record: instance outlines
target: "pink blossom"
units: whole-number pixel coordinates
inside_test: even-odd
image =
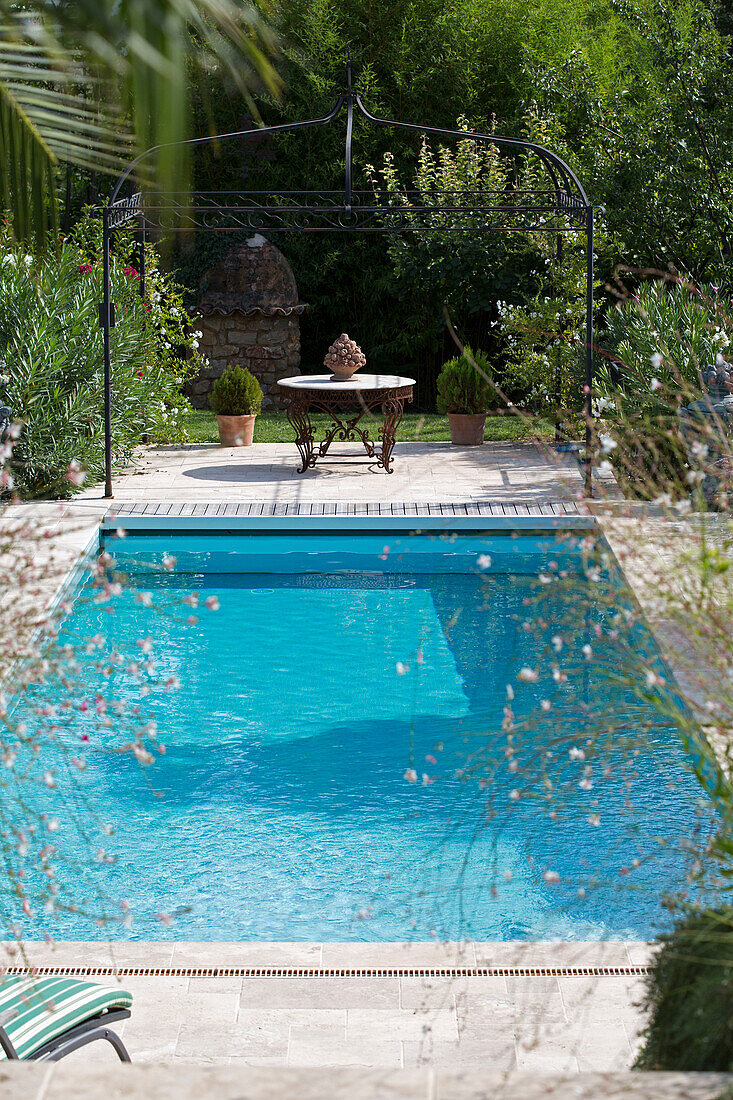
[[[536,682],[538,679],[538,672],[535,670],[528,667],[523,667],[518,674],[517,679],[523,682]]]
[[[81,486],[86,478],[86,474],[81,470],[79,462],[76,460],[72,460],[69,465],[66,475],[66,479],[76,486]]]

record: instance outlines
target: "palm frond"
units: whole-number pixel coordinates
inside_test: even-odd
[[[57,223],[56,173],[59,163],[70,163],[95,171],[118,172],[129,158],[133,146],[132,137],[118,108],[101,102],[99,81],[89,76],[73,54],[59,61],[56,51],[46,51],[35,43],[19,39],[17,22],[0,24],[0,202],[12,218],[15,233],[21,239],[37,238],[40,242]]]
[[[189,136],[188,86],[192,79],[217,65],[229,75],[257,117],[252,94],[256,86],[277,95],[280,83],[270,60],[276,39],[257,8],[237,0],[38,0],[18,17],[16,0],[0,0],[0,14],[15,33],[5,37],[0,52],[0,83],[5,66],[17,75],[17,98],[59,159],[114,172],[116,150],[125,148],[114,109],[121,110],[129,121],[136,153],[157,145],[162,147],[147,166],[160,187],[180,190],[186,187],[185,150],[174,145]],[[89,84],[91,72],[103,82],[93,85],[104,90],[104,110],[84,108],[84,98],[71,87],[70,64]],[[38,85],[56,95],[60,85],[60,73],[76,103],[59,100],[60,121],[68,122],[70,138],[58,144],[53,109]],[[100,136],[98,148],[92,139],[96,127]]]
[[[48,230],[56,224],[55,182],[54,177],[56,157],[29,116],[7,86],[0,83],[0,202],[4,210],[11,216],[16,233],[22,240],[31,237],[44,238]]]

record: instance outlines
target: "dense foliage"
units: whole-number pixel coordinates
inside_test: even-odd
[[[474,351],[466,344],[461,355],[453,358],[445,363],[437,379],[437,401],[438,411],[443,413],[476,414],[486,413],[490,406],[494,392],[490,382],[491,368],[487,358],[481,351]]]
[[[647,982],[645,1006],[650,1015],[644,1034],[644,1043],[635,1067],[644,1070],[731,1072],[733,1066],[733,911],[726,909],[693,914],[680,922],[672,933],[664,937],[662,950],[655,956]]]
[[[256,415],[261,411],[263,392],[258,381],[249,370],[235,365],[229,365],[215,382],[211,392],[210,404],[215,413],[224,416]]]
[[[75,240],[66,240],[58,250],[36,256],[13,244],[8,235],[0,244],[0,404],[7,404],[22,427],[12,458],[16,486],[24,496],[67,495],[87,475],[97,479],[102,473],[104,452],[103,409],[103,348],[98,309],[102,296],[101,266],[95,252],[95,230],[84,221]],[[182,306],[180,290],[155,265],[153,251],[149,250],[146,300],[141,299],[138,271],[122,256],[113,256],[111,273],[116,322],[112,332],[113,389],[112,421],[114,461],[118,464],[128,459],[134,446],[145,432],[154,440],[183,438],[179,417],[186,405],[181,386],[188,367],[184,358],[190,352],[195,357],[196,334],[189,334],[189,319]]]
[[[483,132],[533,137],[567,157],[597,207],[606,207],[597,260],[600,287],[618,261],[665,268],[670,264],[693,277],[729,285],[733,253],[730,239],[733,149],[730,26],[714,0],[546,0],[528,6],[513,0],[415,0],[393,3],[386,0],[280,0],[273,17],[284,46],[279,65],[284,84],[283,101],[258,100],[263,119],[270,123],[316,117],[329,111],[343,83],[343,62],[350,49],[365,100],[376,113],[450,128],[466,124]],[[571,241],[558,268],[534,239],[508,234],[492,236],[417,234],[391,239],[376,236],[292,234],[278,238],[294,269],[302,298],[313,307],[303,320],[302,346],[305,367],[317,366],[332,332],[348,327],[376,367],[417,371],[419,404],[429,408],[435,398],[434,378],[452,346],[445,325],[445,308],[462,338],[487,349],[498,381],[511,399],[547,405],[555,398],[559,362],[563,405],[579,406],[578,325],[577,257]],[[236,142],[197,156],[194,173],[200,187],[331,188],[343,183],[343,128],[339,125],[266,141]],[[459,181],[467,159],[454,145],[450,154],[414,135],[356,124],[355,186],[369,190],[369,164],[419,188],[436,165]],[[202,89],[196,106],[198,125],[227,131],[248,125],[237,93],[214,75]],[[187,243],[178,263],[193,283],[230,243],[212,236]],[[572,332],[553,307],[569,287],[572,293]],[[498,326],[497,301],[520,311]],[[537,339],[527,339],[532,312],[540,314]],[[485,179],[507,170],[500,160],[485,169]]]
[[[730,39],[722,37],[714,19],[721,5],[703,0],[615,0],[609,5],[616,27],[611,55],[602,63],[582,46],[570,49],[561,64],[538,64],[537,83],[542,109],[560,120],[575,163],[595,203],[606,206],[609,229],[627,262],[665,267],[669,264],[699,280],[731,279],[733,272],[733,143],[733,101],[730,90],[733,67]]]
[[[728,318],[714,288],[704,286],[699,288],[685,280],[662,278],[642,283],[637,293],[619,301],[607,318],[606,346],[613,351],[614,360],[603,359],[598,368],[599,389],[603,395],[616,401],[620,412],[630,407],[661,411],[666,407],[669,393],[675,390],[686,391],[699,389],[701,374],[729,349]]]
[[[642,283],[635,294],[627,290],[607,316],[604,354],[598,357],[594,412],[606,421],[605,448],[620,480],[634,494],[655,499],[662,493],[687,494],[696,486],[697,471],[691,448],[701,460],[711,461],[723,426],[718,416],[706,417],[695,414],[683,434],[684,411],[702,400],[707,404],[705,377],[712,368],[723,366],[730,347],[731,318],[715,287],[694,285],[685,279],[662,277]]]

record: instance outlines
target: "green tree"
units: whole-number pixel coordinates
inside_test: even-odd
[[[733,272],[733,103],[730,93],[733,65],[730,43],[717,29],[713,11],[701,0],[613,0],[613,64],[582,48],[574,48],[559,62],[534,49],[532,59],[542,109],[558,119],[594,202],[606,206],[609,231],[616,237],[618,250],[629,263],[664,267],[670,264],[697,279],[722,278],[729,281]]]

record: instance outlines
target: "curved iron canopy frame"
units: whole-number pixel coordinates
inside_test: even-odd
[[[569,165],[553,151],[532,142],[489,134],[440,128],[383,118],[371,113],[353,88],[352,61],[346,61],[346,83],[332,110],[320,118],[192,139],[174,145],[189,147],[282,134],[331,125],[346,108],[344,187],[341,191],[201,192],[190,198],[182,193],[119,196],[137,168],[155,152],[172,146],[153,146],[134,159],[116,181],[108,203],[101,209],[103,228],[103,299],[99,308],[104,348],[105,498],[112,498],[112,426],[111,329],[114,323],[110,271],[111,240],[115,231],[136,222],[140,246],[140,293],[145,294],[144,247],[147,229],[220,231],[253,230],[275,231],[382,232],[436,231],[441,232],[493,232],[530,231],[557,234],[584,232],[586,239],[585,450],[585,494],[592,496],[591,437],[593,354],[594,210],[581,184]],[[394,193],[362,192],[353,191],[352,153],[355,113],[373,125],[446,138],[489,144],[516,153],[535,153],[548,175],[548,189],[498,192],[435,191],[430,206],[419,192],[401,192],[404,203],[396,203]]]

